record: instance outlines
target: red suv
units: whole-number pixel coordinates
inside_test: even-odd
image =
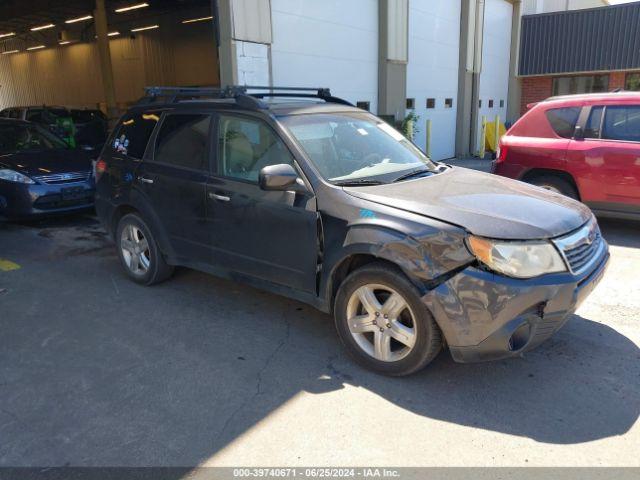
[[[515,123],[501,139],[498,157],[494,166],[494,173],[527,182],[580,200],[585,203],[598,215],[640,219],[640,92],[614,92],[612,93],[575,95],[550,98],[532,106],[528,112]]]

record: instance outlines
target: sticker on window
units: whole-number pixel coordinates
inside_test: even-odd
[[[122,154],[127,155],[128,151],[129,141],[123,133],[121,136],[116,138],[114,141],[113,147],[117,152]]]

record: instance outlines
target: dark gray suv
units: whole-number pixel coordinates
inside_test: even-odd
[[[590,209],[566,197],[516,181],[433,162],[403,136],[379,118],[331,95],[327,89],[314,90],[237,87],[222,89],[153,89],[120,120],[96,165],[98,215],[115,240],[122,265],[132,279],[147,286],[169,278],[176,264],[203,270],[303,301],[334,315],[338,336],[357,361],[381,374],[406,375],[423,368],[446,346],[456,361],[467,362],[510,357],[533,348],[556,332],[601,279],[610,255]]]

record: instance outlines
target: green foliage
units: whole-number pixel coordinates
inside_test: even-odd
[[[400,132],[407,138],[412,141],[413,141],[416,134],[420,132],[417,126],[420,118],[420,116],[416,114],[414,110],[411,110],[402,121],[399,126]]]

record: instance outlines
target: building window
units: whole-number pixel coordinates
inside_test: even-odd
[[[626,75],[625,88],[625,90],[634,91],[640,91],[640,73],[630,73]]]
[[[356,103],[356,107],[367,111],[370,111],[370,102],[368,101],[359,101]]]
[[[609,75],[591,75],[587,76],[557,77],[553,79],[553,96],[562,95],[586,93],[603,92],[607,91],[609,83]]]
[[[434,109],[435,107],[435,98],[427,98],[426,104],[426,108],[429,109]]]
[[[494,100],[492,99],[490,99],[488,103],[488,107],[491,108],[495,107],[494,106]]]
[[[502,98],[499,103],[500,107],[500,108],[504,108],[504,101]]]
[[[453,98],[446,98],[445,101],[445,108],[452,108],[453,106]]]
[[[482,108],[482,101],[480,98],[478,106],[480,108]]]
[[[415,109],[415,98],[407,98],[406,101],[406,108],[411,110]]]

